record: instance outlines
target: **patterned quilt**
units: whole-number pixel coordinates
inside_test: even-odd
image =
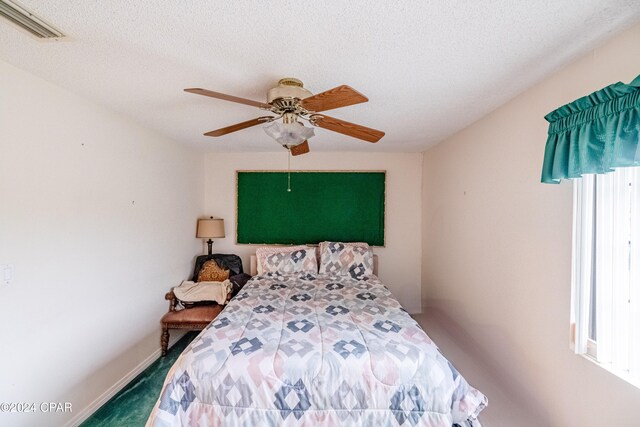
[[[437,347],[375,276],[366,280],[302,273],[285,275],[270,273],[254,277],[220,314],[188,347],[170,370],[159,399],[147,422],[147,426],[447,426],[480,426],[475,417],[486,406],[487,398],[468,384],[440,352]]]

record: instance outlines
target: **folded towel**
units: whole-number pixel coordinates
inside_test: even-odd
[[[222,305],[226,303],[227,295],[231,292],[232,286],[231,282],[228,280],[221,282],[199,282],[187,281],[185,280],[178,286],[173,289],[175,296],[180,300],[186,302],[214,301]]]

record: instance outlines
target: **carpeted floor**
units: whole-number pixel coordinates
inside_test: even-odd
[[[168,371],[177,358],[191,341],[197,336],[199,332],[189,332],[183,337],[170,349],[165,357],[161,357],[154,362],[123,389],[105,404],[80,426],[85,427],[133,427],[144,426],[149,415],[159,396],[164,381]]]

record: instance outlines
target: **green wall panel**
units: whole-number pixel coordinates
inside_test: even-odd
[[[385,172],[291,172],[291,192],[287,191],[288,172],[271,172],[237,171],[237,243],[246,244],[315,244],[321,241],[355,241],[366,242],[374,246],[384,246],[385,202]]]

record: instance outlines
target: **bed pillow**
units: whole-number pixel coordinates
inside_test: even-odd
[[[262,274],[274,272],[285,273],[310,272],[317,273],[318,269],[318,265],[315,247],[302,246],[278,247],[261,247],[256,250],[257,266],[258,274]]]
[[[210,281],[220,282],[224,281],[228,279],[230,274],[229,270],[221,268],[216,261],[212,259],[205,262],[199,272],[197,278],[197,282]]]
[[[263,246],[259,247],[256,251],[256,266],[258,275],[264,274],[264,262],[266,257],[272,254],[290,252],[301,249],[307,249],[307,245],[300,245],[296,246]]]
[[[373,275],[373,254],[371,249],[367,243],[320,242],[320,256],[321,260],[319,270],[319,274],[326,274],[344,276],[348,276],[359,280],[364,279]]]

